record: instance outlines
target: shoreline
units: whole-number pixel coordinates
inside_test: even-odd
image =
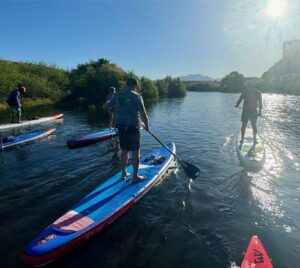
[[[51,100],[52,99],[44,98],[38,98],[36,99],[23,99],[22,102],[22,106],[23,106],[27,109],[35,108],[38,107],[43,106],[54,105],[58,103]],[[0,103],[0,111],[5,111],[9,110],[9,106],[5,103],[7,102],[2,102],[4,103]]]

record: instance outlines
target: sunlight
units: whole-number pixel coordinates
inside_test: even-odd
[[[286,2],[283,0],[269,0],[269,1],[265,10],[266,14],[271,18],[276,19],[284,15],[286,6]]]

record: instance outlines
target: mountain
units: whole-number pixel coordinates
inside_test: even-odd
[[[293,74],[300,74],[300,40],[292,40],[294,41],[290,41],[284,42],[283,47],[283,55],[281,60],[273,65],[270,69],[263,74],[262,77],[265,80],[269,79],[270,80],[277,79],[281,76]]]
[[[217,80],[208,76],[206,76],[199,74],[189,74],[191,75],[181,76],[178,78],[182,81],[210,81]]]

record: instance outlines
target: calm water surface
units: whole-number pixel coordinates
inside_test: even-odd
[[[246,173],[239,165],[235,149],[235,139],[240,127],[240,110],[233,108],[238,95],[215,93],[201,93],[191,92],[183,99],[163,100],[148,109],[152,131],[165,141],[174,141],[177,145],[177,153],[185,160],[190,161],[201,168],[201,174],[195,181],[189,181],[180,168],[149,192],[138,204],[103,233],[50,267],[194,267],[210,268],[233,267],[239,264],[242,252],[246,249],[250,237],[255,234],[259,236],[273,261],[274,267],[284,268],[299,267],[300,259],[300,186],[299,182],[300,154],[300,98],[295,96],[263,95],[263,115],[298,131],[298,133],[264,119],[259,119],[259,131],[266,147],[267,157],[264,169],[258,173]],[[67,112],[63,123],[54,125],[57,129],[56,135],[16,148],[5,151],[0,154],[0,267],[22,267],[20,260],[20,253],[23,247],[48,225],[68,210],[71,206],[120,169],[120,165],[116,155],[110,151],[111,140],[75,150],[69,150],[64,143],[71,137],[97,131],[105,126],[105,120],[95,114]],[[146,132],[142,134],[142,152],[145,153],[159,146]],[[55,111],[43,111],[39,116],[50,114]],[[44,128],[47,126],[37,126],[29,130]]]

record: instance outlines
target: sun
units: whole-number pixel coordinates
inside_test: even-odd
[[[273,19],[276,19],[283,16],[285,12],[286,6],[286,1],[284,0],[269,0],[265,10],[267,16]]]

